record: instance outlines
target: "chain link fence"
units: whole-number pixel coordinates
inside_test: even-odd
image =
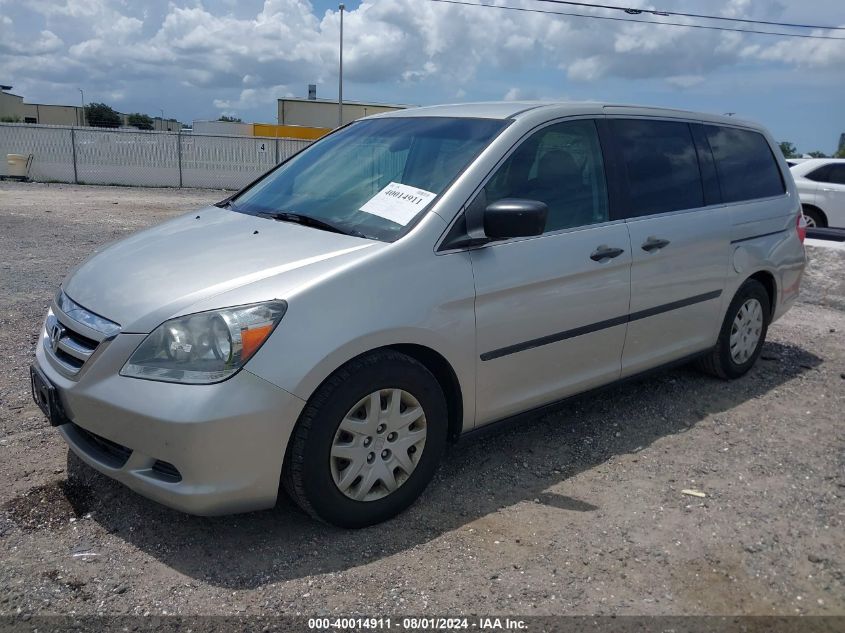
[[[0,123],[0,158],[2,162],[2,176],[7,174],[6,154],[33,155],[29,176],[35,181],[114,185],[183,187],[238,189],[311,143],[307,140],[276,138],[201,135],[189,133],[143,131]]]

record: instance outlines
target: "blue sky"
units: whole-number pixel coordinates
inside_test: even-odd
[[[845,125],[845,42],[714,32],[438,4],[424,0],[348,0],[345,24],[345,95],[346,99],[421,104],[477,100],[524,99],[591,99],[675,107],[719,113],[730,112],[766,124],[778,139],[793,141],[801,150],[833,152]],[[82,87],[87,101],[103,101],[124,112],[164,113],[186,122],[229,114],[256,121],[274,121],[278,96],[305,96],[308,83],[317,83],[319,97],[337,98],[337,3],[323,0],[228,0],[132,2],[128,0],[31,0],[27,3],[0,0],[0,81],[31,102],[78,103]],[[844,0],[653,0],[605,0],[605,4],[781,21],[845,26]],[[537,8],[555,8],[535,0],[495,0],[499,4]],[[610,10],[584,10],[597,15],[624,15]]]

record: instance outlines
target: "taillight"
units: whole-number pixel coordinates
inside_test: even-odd
[[[803,213],[799,212],[797,217],[796,228],[798,237],[801,243],[803,244],[805,240],[807,232],[807,225]]]

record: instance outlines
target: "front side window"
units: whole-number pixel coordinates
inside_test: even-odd
[[[709,144],[715,160],[723,201],[727,203],[738,202],[781,195],[785,193],[785,188],[778,165],[770,147],[764,136],[754,131],[721,126],[705,125]]]
[[[642,119],[618,119],[612,121],[612,127],[626,175],[628,189],[629,205],[625,215],[632,217],[697,208],[705,206],[704,192],[695,144],[689,125],[684,122]]]
[[[236,211],[251,214],[295,214],[323,222],[349,233],[387,241],[395,240],[407,225],[413,222],[508,123],[502,120],[440,117],[399,117],[359,121],[315,143],[235,198],[231,206]]]
[[[595,123],[591,120],[579,120],[555,124],[538,131],[526,140],[507,158],[483,189],[486,204],[508,198],[536,200],[546,203],[549,210],[545,232],[604,222],[608,220],[608,199],[602,154]]]

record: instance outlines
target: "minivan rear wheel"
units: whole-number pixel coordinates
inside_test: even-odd
[[[446,443],[448,426],[446,400],[438,381],[427,368],[413,358],[392,350],[378,350],[353,360],[341,367],[321,385],[306,405],[290,440],[282,475],[284,489],[300,507],[313,517],[341,527],[354,528],[367,526],[389,519],[407,508],[421,493],[432,478]]]
[[[769,296],[763,285],[758,280],[750,279],[743,283],[735,295],[726,313],[716,346],[706,355],[697,361],[699,368],[706,372],[723,379],[737,378],[745,374],[755,363],[761,351],[767,332],[771,310]]]

